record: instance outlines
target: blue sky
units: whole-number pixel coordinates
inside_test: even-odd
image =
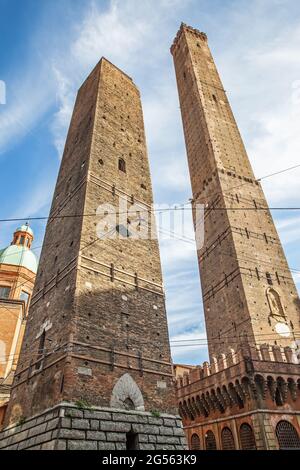
[[[178,204],[187,202],[191,193],[174,70],[169,48],[182,20],[207,33],[210,45],[231,103],[257,177],[265,175],[299,163],[300,147],[300,6],[298,0],[113,0],[58,0],[0,0],[0,54],[1,60],[0,77],[6,84],[6,105],[0,105],[0,162],[1,174],[0,197],[1,205],[0,218],[47,216],[51,200],[76,91],[101,56],[105,56],[133,77],[141,91],[155,199],[155,203]],[[195,248],[191,243],[173,240],[160,240],[171,339],[206,338]],[[299,206],[299,169],[265,180],[263,185],[270,206]],[[277,211],[274,215],[290,266],[300,271],[299,236],[300,212]],[[199,363],[207,359],[206,347],[173,348],[173,357],[176,362]],[[0,248],[9,243],[16,223],[0,223]],[[42,244],[45,222],[33,222],[36,254]],[[189,223],[185,236],[194,237]],[[300,275],[295,274],[295,280],[300,286]]]

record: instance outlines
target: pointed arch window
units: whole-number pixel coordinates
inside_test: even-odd
[[[198,434],[194,433],[191,438],[191,450],[200,450],[200,440]]]
[[[281,420],[283,421],[279,421],[276,427],[276,435],[278,440],[279,448],[284,450],[295,449],[300,449],[300,439],[296,429],[291,423],[285,420]]]
[[[235,445],[233,435],[231,431],[228,427],[224,427],[221,434],[222,448],[224,450],[235,450]]]
[[[205,435],[205,444],[206,450],[217,450],[216,440],[215,437],[214,433],[210,430],[209,429]]]
[[[240,433],[241,449],[244,450],[256,450],[256,445],[254,433],[252,427],[247,423],[243,423],[240,427]]]

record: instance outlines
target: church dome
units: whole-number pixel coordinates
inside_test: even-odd
[[[20,266],[24,267],[35,273],[37,272],[38,263],[36,255],[28,248],[22,245],[10,245],[10,246],[1,251],[0,252],[0,264],[4,264]]]
[[[27,223],[26,225],[19,226],[14,232],[14,237],[11,245],[4,249],[0,250],[0,264],[12,265],[25,267],[32,272],[36,274],[38,265],[38,261],[36,256],[30,249],[31,244],[33,239],[33,232]]]

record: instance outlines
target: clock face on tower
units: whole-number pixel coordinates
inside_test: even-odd
[[[289,327],[286,323],[279,322],[275,324],[275,329],[278,334],[283,337],[289,337],[291,333],[291,331]]]

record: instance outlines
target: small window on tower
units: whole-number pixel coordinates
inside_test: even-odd
[[[216,102],[214,103],[217,103],[217,99],[215,95],[214,94],[212,96],[214,101]]]
[[[118,166],[119,170],[125,173],[126,173],[126,163],[124,159],[120,158],[118,164]]]
[[[273,285],[273,283],[271,275],[269,272],[266,272],[266,278],[269,285]]]
[[[25,236],[22,235],[20,238],[20,245],[24,245],[25,243]]]

